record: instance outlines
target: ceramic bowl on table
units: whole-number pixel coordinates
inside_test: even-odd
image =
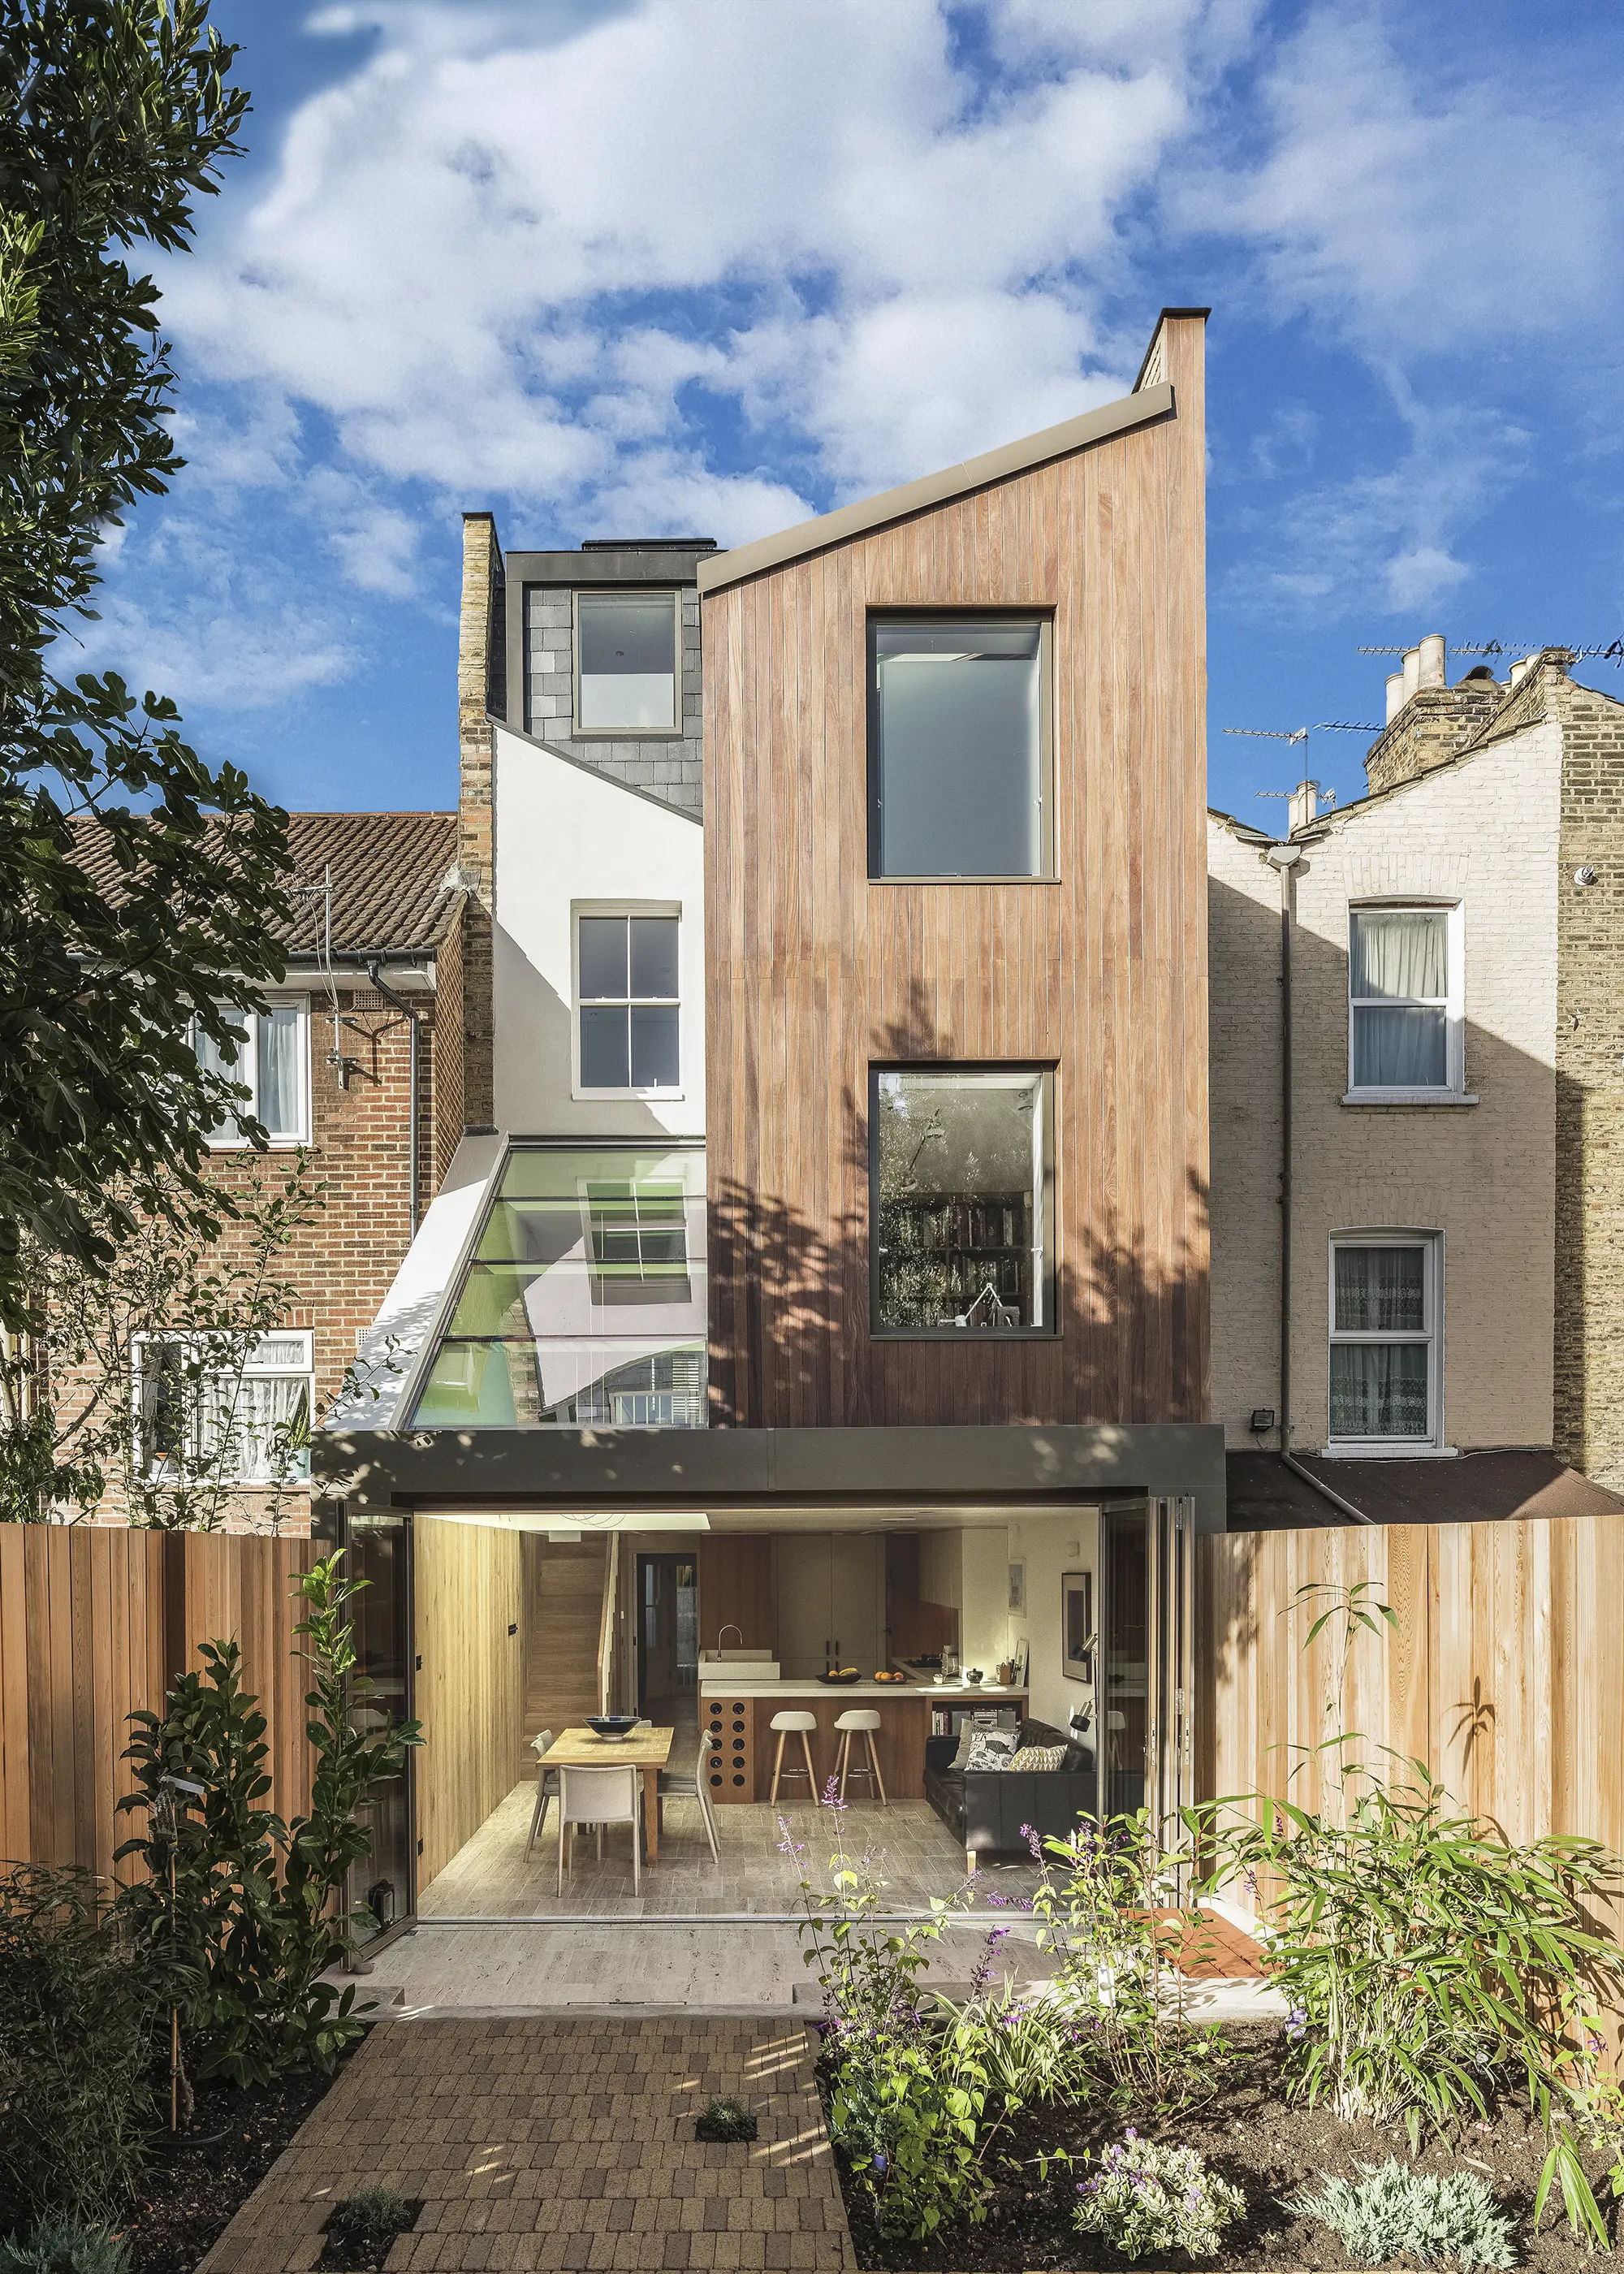
[[[587,1716],[587,1725],[602,1739],[612,1742],[627,1739],[637,1725],[639,1717],[634,1714]]]

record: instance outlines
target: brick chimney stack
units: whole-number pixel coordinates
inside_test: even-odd
[[[1453,689],[1447,684],[1446,643],[1443,636],[1432,633],[1403,654],[1402,671],[1390,674],[1387,682],[1387,725],[1365,759],[1368,788],[1373,794],[1420,776],[1455,757],[1484,730],[1504,700],[1505,692],[1488,674],[1470,673]]]

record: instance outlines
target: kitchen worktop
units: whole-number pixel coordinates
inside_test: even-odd
[[[905,1682],[883,1683],[868,1679],[835,1684],[811,1678],[761,1679],[735,1669],[702,1666],[699,1671],[700,1693],[715,1696],[726,1691],[738,1698],[783,1699],[835,1697],[917,1701],[959,1705],[990,1700],[1007,1704],[1026,1698],[1026,1688],[959,1682],[938,1683],[930,1675],[910,1674]]]

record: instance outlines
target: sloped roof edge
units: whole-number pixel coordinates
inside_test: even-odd
[[[951,501],[1084,448],[1169,417],[1175,412],[1174,388],[1163,382],[959,463],[698,562],[696,578],[701,595],[714,591],[924,509]]]

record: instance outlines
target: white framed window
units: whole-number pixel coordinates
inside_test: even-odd
[[[574,911],[575,1095],[587,1097],[674,1096],[680,1094],[680,911],[673,907],[606,908],[592,906]]]
[[[205,1333],[138,1336],[133,1348],[133,1394],[138,1461],[149,1481],[184,1480],[206,1473],[214,1480],[245,1485],[281,1483],[308,1476],[311,1421],[313,1402],[313,1337],[309,1330],[278,1330],[255,1337],[246,1350]]]
[[[297,1144],[310,1140],[309,1018],[306,1000],[273,1001],[265,1012],[255,1014],[222,1005],[223,1014],[238,1038],[235,1049],[225,1050],[195,1024],[192,1042],[200,1065],[248,1088],[251,1099],[244,1118],[259,1120],[274,1144]],[[240,1147],[246,1141],[237,1123],[231,1121],[213,1133],[208,1142],[215,1148]]]
[[[1436,1448],[1440,1442],[1441,1239],[1437,1234],[1374,1231],[1338,1236],[1330,1247],[1328,1443],[1343,1452],[1412,1452]]]
[[[578,591],[575,597],[575,733],[579,737],[678,734],[680,730],[680,595],[675,589]]]
[[[1418,1098],[1457,1095],[1464,1091],[1462,922],[1460,905],[1383,904],[1350,907],[1349,943],[1350,1032],[1349,1098]]]

